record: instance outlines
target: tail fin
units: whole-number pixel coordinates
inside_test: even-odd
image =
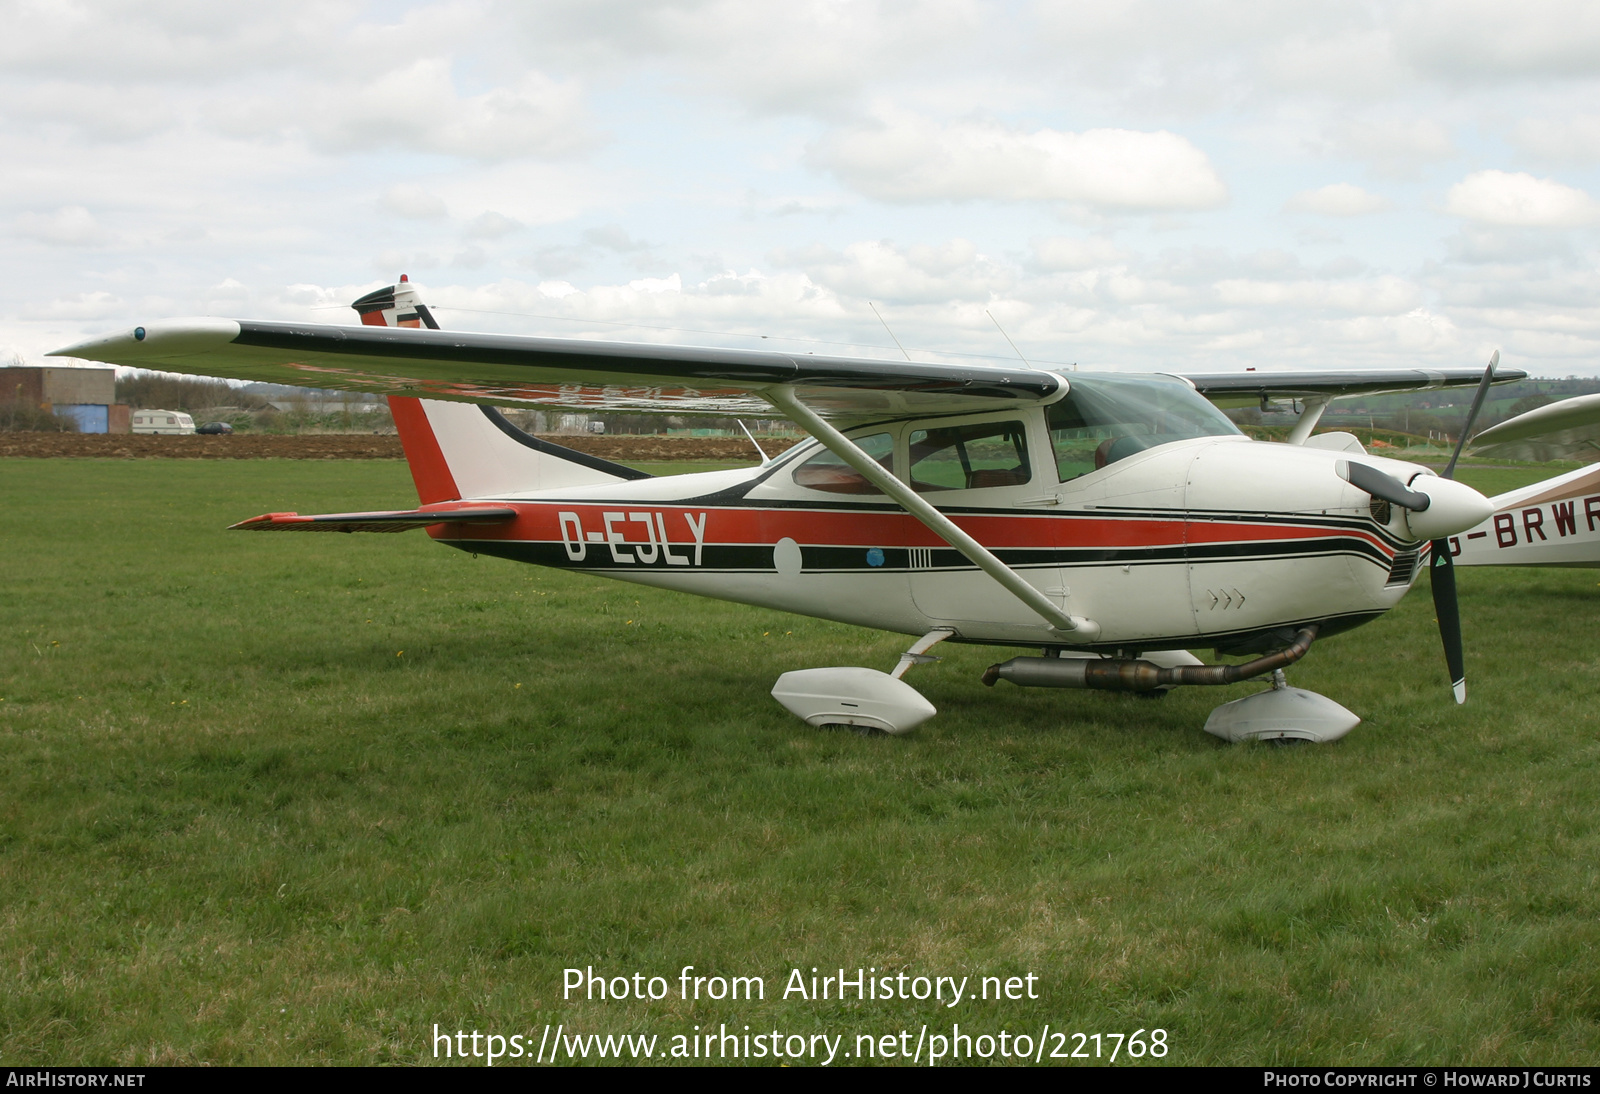
[[[388,401],[422,505],[462,499],[514,495],[573,486],[598,485],[652,477],[646,473],[539,439],[515,426],[493,407],[391,395]],[[352,303],[364,325],[440,328],[407,276],[402,274],[399,283],[365,295]]]
[[[398,283],[369,293],[356,300],[351,305],[359,314],[363,325],[440,329],[439,325],[406,275],[402,274]]]
[[[591,486],[652,477],[646,473],[542,440],[519,429],[491,406],[391,396],[389,403],[422,504],[471,498],[502,497],[572,486]]]

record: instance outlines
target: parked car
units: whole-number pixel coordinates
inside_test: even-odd
[[[194,434],[196,430],[192,417],[185,412],[164,410],[135,410],[131,416],[130,431],[135,434],[160,434],[183,435]]]
[[[223,422],[210,422],[201,425],[194,431],[199,434],[208,435],[233,434],[234,430],[230,424]]]

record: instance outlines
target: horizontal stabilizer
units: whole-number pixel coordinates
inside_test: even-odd
[[[413,528],[439,524],[485,524],[506,522],[516,518],[517,510],[506,507],[475,507],[438,511],[415,510],[313,515],[302,515],[295,513],[270,513],[255,517],[231,526],[229,530],[321,532],[401,532]]]

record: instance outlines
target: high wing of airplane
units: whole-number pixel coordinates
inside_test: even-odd
[[[1337,739],[1360,720],[1331,699],[1286,685],[1281,670],[1304,655],[1316,638],[1360,626],[1397,604],[1425,563],[1433,567],[1435,600],[1457,702],[1466,695],[1449,552],[1433,546],[1487,518],[1491,507],[1477,491],[1413,465],[1366,455],[1349,435],[1308,436],[1322,407],[1342,394],[1466,385],[1522,379],[1521,371],[1429,370],[1159,375],[1049,371],[442,331],[406,281],[356,300],[360,327],[212,319],[162,320],[59,350],[57,354],[140,368],[388,394],[421,503],[416,510],[326,515],[268,514],[235,525],[242,530],[389,532],[422,525],[433,539],[461,549],[915,635],[891,673],[853,666],[784,673],[772,694],[805,721],[907,732],[936,712],[902,677],[942,640],[1040,650],[990,667],[983,682],[1145,692],[1271,676],[1273,688],[1216,708],[1205,729],[1225,738]],[[750,469],[655,477],[532,437],[511,424],[495,405],[786,416],[814,439]],[[1306,401],[1290,445],[1250,441],[1211,403],[1285,397]],[[1244,664],[1202,664],[1188,649],[1254,656]]]
[[[1593,459],[1600,450],[1600,393],[1563,399],[1526,412],[1481,432],[1471,441],[1474,454],[1487,457],[1540,462],[1559,459]]]

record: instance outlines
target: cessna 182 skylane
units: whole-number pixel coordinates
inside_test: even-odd
[[[1414,465],[1367,455],[1349,434],[1309,435],[1324,406],[1341,395],[1479,383],[1476,370],[1150,375],[1048,371],[443,331],[405,280],[355,301],[360,327],[205,318],[160,321],[58,350],[56,354],[134,367],[388,395],[421,502],[417,510],[324,515],[266,514],[234,526],[246,530],[391,532],[422,526],[435,540],[463,549],[918,636],[890,674],[855,666],[784,673],[772,694],[805,721],[907,732],[936,712],[901,676],[941,640],[1042,650],[991,667],[985,683],[1146,691],[1272,675],[1273,689],[1218,707],[1205,727],[1223,738],[1335,739],[1360,721],[1334,701],[1284,684],[1282,671],[1317,639],[1373,620],[1401,599],[1428,558],[1457,702],[1465,690],[1449,553],[1429,546],[1481,522],[1491,510],[1480,493]],[[513,426],[494,405],[787,417],[815,438],[757,467],[658,478],[532,437]],[[1295,397],[1306,406],[1289,444],[1250,441],[1216,407]],[[1205,665],[1186,651],[1197,647],[1258,657],[1244,664]]]

